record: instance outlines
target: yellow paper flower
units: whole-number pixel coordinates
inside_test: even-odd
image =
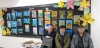
[[[4,15],[4,11],[0,10],[0,16],[3,16]]]
[[[86,7],[90,5],[90,2],[85,0],[81,1],[83,2],[80,2],[80,7],[84,7],[86,10]]]
[[[7,33],[5,34],[10,35],[11,33],[11,32],[7,27]]]
[[[90,24],[94,22],[95,21],[92,17],[91,19],[91,14],[84,14],[84,17],[82,17],[79,19],[83,21],[82,25],[85,26],[89,23]]]
[[[59,8],[63,8],[64,6],[64,2],[61,0],[60,1],[59,3],[58,1],[58,6]]]
[[[6,36],[6,32],[7,34],[6,30],[2,30],[2,35],[5,36]]]

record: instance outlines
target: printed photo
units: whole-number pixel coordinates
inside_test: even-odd
[[[77,30],[78,26],[73,26],[73,30],[72,28],[73,32],[73,33],[77,32]]]
[[[65,20],[59,20],[59,26],[64,25],[65,25]]]
[[[11,17],[10,13],[6,13],[8,14],[5,16],[7,16],[7,20],[11,20]]]
[[[65,10],[60,10],[59,13],[59,19],[65,19]]]
[[[36,10],[32,10],[32,18],[36,18]]]
[[[38,10],[38,17],[43,17],[43,10]]]
[[[43,26],[43,18],[38,18],[38,22],[39,26]]]
[[[16,10],[16,16],[18,17],[22,17],[22,12],[17,12]]]
[[[67,12],[68,16],[67,14],[67,19],[73,19],[73,11],[72,10],[68,10]]]
[[[80,25],[80,15],[74,15],[74,24],[76,24]]]
[[[33,27],[33,35],[37,35],[37,27]]]
[[[57,17],[57,11],[52,11],[52,17]]]
[[[16,18],[15,11],[13,9],[11,15],[12,20],[16,20]]]
[[[17,29],[16,28],[12,28],[11,31],[12,34],[17,34]]]
[[[26,23],[30,24],[30,19],[28,18],[24,18],[24,23]]]
[[[22,26],[22,20],[21,19],[17,19],[17,26]]]
[[[32,26],[37,26],[37,19],[32,19]]]
[[[39,27],[39,35],[43,35],[44,33],[44,27]]]
[[[7,21],[7,27],[10,28],[11,28],[11,21]]]
[[[71,37],[72,35],[72,30],[66,30],[66,32],[70,34]]]
[[[17,21],[11,21],[11,23],[12,27],[16,27],[17,29]]]
[[[22,34],[23,33],[23,29],[21,28],[19,28],[17,29],[19,34]]]
[[[50,21],[50,12],[45,12],[45,19],[46,21]]]
[[[30,16],[30,11],[23,11],[24,16]]]
[[[25,25],[25,32],[30,32],[29,25]]]
[[[52,20],[52,24],[53,28],[57,28],[57,20]]]
[[[72,20],[66,20],[66,28],[68,29],[72,29]]]

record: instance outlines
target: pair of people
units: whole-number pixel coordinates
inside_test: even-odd
[[[53,43],[53,47],[50,48],[70,48],[68,47],[73,48],[94,48],[92,40],[89,34],[85,32],[84,33],[85,29],[84,26],[80,26],[79,25],[78,30],[72,37],[72,41],[70,38],[69,32],[68,34],[65,30],[66,29],[64,25],[60,26],[60,31],[56,33],[52,31],[52,26],[49,26],[48,28],[48,32],[47,32],[43,35],[47,38],[53,37],[54,38]],[[44,48],[46,47],[41,47]],[[55,43],[54,41],[55,39]]]

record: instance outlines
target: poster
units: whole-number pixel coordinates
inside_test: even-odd
[[[36,10],[32,10],[32,18],[36,18]]]
[[[59,19],[65,19],[65,10],[59,10]]]
[[[44,27],[39,27],[39,35],[43,35],[44,33]]]
[[[22,28],[18,28],[17,30],[19,34],[22,34],[23,33],[23,29]]]
[[[37,35],[37,27],[33,27],[33,35]]]
[[[73,11],[72,10],[68,10],[67,12],[68,16],[67,14],[67,19],[73,19]]]
[[[76,24],[80,25],[80,15],[74,15],[74,24]]]
[[[32,19],[32,26],[37,26],[37,19]]]
[[[39,26],[43,26],[43,18],[38,18],[38,22]]]
[[[22,26],[22,20],[21,19],[17,19],[17,24],[18,26]]]
[[[17,12],[16,10],[16,16],[18,17],[22,17],[22,12]]]
[[[52,11],[52,17],[57,17],[57,11]]]
[[[11,28],[11,33],[13,34],[17,34],[17,29],[15,28]]]
[[[12,27],[18,28],[17,27],[17,21],[11,21],[11,23]]]
[[[23,11],[23,15],[26,16],[30,16],[30,11]]]
[[[7,21],[7,27],[10,28],[11,28],[11,21]]]
[[[43,10],[38,10],[38,17],[43,17]]]
[[[68,29],[72,29],[72,20],[66,20],[66,28]]]
[[[64,25],[65,25],[65,20],[59,20],[59,26]]]
[[[29,25],[25,25],[25,32],[30,32]]]
[[[10,13],[6,13],[8,14],[5,16],[7,16],[7,20],[11,20],[11,17]]]
[[[45,19],[46,21],[50,21],[50,12],[45,12]]]
[[[72,30],[66,30],[66,32],[70,34],[71,37],[72,35]]]
[[[13,9],[11,15],[12,20],[16,20],[15,11]]]
[[[24,23],[26,23],[30,24],[30,19],[28,18],[24,18]]]
[[[73,32],[74,34],[77,30],[78,26],[73,26]]]
[[[53,28],[57,28],[57,20],[52,20],[52,24]]]

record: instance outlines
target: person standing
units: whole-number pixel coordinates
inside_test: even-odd
[[[94,46],[91,38],[89,34],[85,32],[85,30],[84,26],[80,25],[79,27],[78,25],[78,32],[77,32],[73,35],[71,43],[71,47],[69,48],[94,48]]]
[[[57,33],[55,38],[56,48],[69,48],[70,42],[70,34],[68,34],[65,30],[65,26],[63,25],[60,26],[60,31]]]

